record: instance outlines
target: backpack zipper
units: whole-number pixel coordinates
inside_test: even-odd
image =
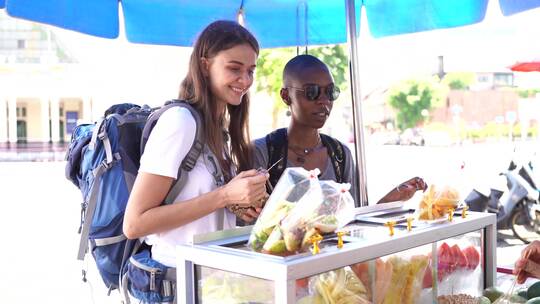
[[[156,272],[152,272],[154,271],[150,272],[150,278],[151,276],[150,285],[150,289],[151,291],[155,291],[156,290],[155,277]]]
[[[136,267],[150,273],[150,290],[153,291],[157,291],[156,288],[156,275],[162,274],[162,270],[158,268],[148,266],[141,263],[132,257],[130,259],[130,263]]]

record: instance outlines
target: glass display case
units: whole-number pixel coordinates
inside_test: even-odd
[[[483,289],[494,284],[496,265],[496,219],[494,215],[485,213],[467,212],[464,218],[458,209],[451,219],[435,221],[406,221],[413,211],[398,204],[386,204],[356,209],[355,220],[344,228],[348,235],[342,236],[343,246],[338,246],[340,238],[333,234],[324,236],[318,255],[310,252],[287,256],[277,256],[251,251],[246,245],[252,227],[245,227],[203,235],[196,236],[193,245],[177,246],[177,298],[179,303],[404,303],[450,303],[458,297],[463,304],[481,295]],[[388,223],[395,223],[392,234]]]

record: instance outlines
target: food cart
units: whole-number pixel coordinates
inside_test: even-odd
[[[355,209],[356,213],[353,221],[343,229],[350,234],[342,237],[343,247],[337,246],[341,238],[334,234],[324,236],[319,254],[309,252],[288,256],[277,256],[251,251],[246,246],[252,227],[245,227],[197,236],[193,245],[179,246],[177,252],[177,298],[179,303],[296,303],[308,298],[305,303],[311,302],[314,290],[321,292],[321,275],[344,268],[362,277],[366,303],[436,303],[438,298],[458,296],[471,298],[481,296],[484,288],[494,285],[496,277],[496,216],[487,213],[465,212],[458,210],[449,217],[436,221],[410,220],[414,210],[408,208],[401,203],[393,203]],[[385,265],[391,265],[390,273],[384,273]],[[364,268],[364,275],[358,273]],[[465,254],[468,259],[460,259]]]

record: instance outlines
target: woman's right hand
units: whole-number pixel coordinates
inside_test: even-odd
[[[254,206],[265,197],[266,193],[265,183],[269,176],[268,173],[264,173],[253,169],[252,170],[244,171],[235,176],[232,180],[223,187],[226,205],[237,204],[241,206]]]
[[[534,241],[522,250],[520,258],[516,261],[513,273],[517,276],[517,283],[521,284],[524,283],[527,278],[530,277],[540,278],[540,241]]]

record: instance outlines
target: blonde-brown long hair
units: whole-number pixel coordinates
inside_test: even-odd
[[[251,153],[249,131],[248,132],[250,98],[248,92],[243,96],[240,105],[235,106],[227,104],[227,113],[217,113],[217,102],[210,89],[210,85],[203,73],[201,58],[212,58],[220,52],[242,44],[249,44],[258,55],[260,46],[254,36],[246,29],[234,21],[214,21],[202,31],[195,44],[191,55],[188,72],[180,87],[179,98],[190,102],[198,109],[201,114],[203,121],[206,143],[219,160],[223,172],[228,174],[230,166],[229,161],[223,157],[223,148],[225,144],[222,126],[227,125],[231,143],[231,157],[238,170],[242,171],[250,168]]]

